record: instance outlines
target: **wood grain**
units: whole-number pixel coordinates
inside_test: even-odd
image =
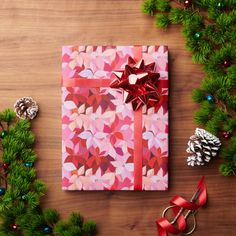
[[[156,235],[155,219],[160,216],[162,211],[168,204],[169,199],[176,194],[180,194],[186,198],[190,198],[201,175],[205,175],[209,196],[208,206],[198,212],[198,226],[194,236],[215,236],[219,235],[230,236],[235,235],[236,227],[235,221],[236,213],[236,182],[235,178],[226,178],[221,176],[218,171],[220,159],[213,160],[208,167],[192,169],[186,166],[186,142],[196,127],[193,121],[193,112],[198,106],[191,101],[191,90],[198,86],[204,75],[200,66],[192,64],[190,54],[186,51],[179,27],[171,27],[167,32],[155,29],[154,19],[144,15],[140,12],[141,0],[69,0],[1,0],[0,13],[0,103],[1,109],[12,106],[16,99],[22,96],[32,96],[37,100],[40,106],[40,115],[33,123],[33,130],[37,136],[37,142],[35,147],[39,157],[37,165],[38,176],[48,184],[47,194],[43,199],[43,207],[54,207],[58,209],[62,217],[66,217],[71,211],[79,211],[87,218],[92,218],[98,222],[99,235],[108,236],[147,236]],[[171,83],[170,106],[170,157],[169,176],[170,187],[168,192],[61,192],[61,135],[60,116],[61,112],[60,101],[60,67],[61,45],[88,44],[101,45],[112,44],[116,45],[149,44],[164,44],[169,46],[170,52],[170,75]]]

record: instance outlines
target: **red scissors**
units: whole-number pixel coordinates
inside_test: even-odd
[[[204,177],[202,177],[199,183],[196,191],[193,195],[190,201],[188,201],[183,198],[179,196],[176,196],[171,199],[170,204],[163,212],[162,214],[162,218],[156,221],[158,230],[158,235],[161,236],[166,236],[168,232],[173,234],[177,234],[182,233],[182,235],[189,235],[193,233],[196,229],[197,224],[196,217],[197,210],[206,203],[207,199],[207,195],[206,188],[204,181]],[[190,216],[194,217],[193,218],[193,227],[187,232],[185,232],[187,227],[187,221]],[[170,221],[166,219],[166,213],[171,209],[174,214],[174,220]],[[186,215],[184,212],[187,211]]]

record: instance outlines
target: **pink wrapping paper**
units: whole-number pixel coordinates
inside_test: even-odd
[[[78,78],[88,81],[96,78],[98,82],[104,79],[110,79],[111,81],[115,78],[112,72],[118,70],[122,70],[127,63],[129,56],[134,57],[134,50],[135,46],[64,46],[62,50],[62,186],[63,190],[134,190],[134,112],[130,103],[124,103],[123,98],[123,91],[108,87],[81,86],[73,85],[73,81]],[[142,165],[142,190],[167,190],[168,186],[168,86],[166,87],[160,87],[161,98],[157,107],[147,109],[144,105],[142,109],[142,152],[143,156]],[[167,46],[141,46],[142,56],[146,64],[155,62],[155,71],[161,74],[159,80],[168,81],[168,50]]]

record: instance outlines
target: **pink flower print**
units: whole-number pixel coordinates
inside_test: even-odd
[[[63,162],[66,166],[67,165],[70,163],[74,165],[76,167],[78,167],[78,165],[83,165],[85,164],[89,154],[88,155],[87,149],[82,146],[81,142],[75,142],[72,140],[73,141],[72,146],[66,146],[65,149],[65,158],[63,158]],[[68,171],[72,171],[70,170],[68,169]]]
[[[92,175],[92,169],[89,169],[85,171],[84,175],[78,176],[76,180],[77,184],[78,187],[82,190],[92,190],[91,187],[91,178],[90,178]]]
[[[64,97],[63,102],[68,102],[66,101],[73,102],[77,107],[78,103],[85,103],[86,105],[87,98],[89,94],[89,90],[87,88],[73,87],[68,87],[66,88],[67,93]],[[67,109],[71,110],[74,108],[67,106]]]
[[[116,49],[117,47],[117,52],[122,59],[125,55],[132,56],[133,56],[133,47],[127,46],[117,46]]]
[[[79,177],[75,174],[74,174],[70,177],[69,182],[70,184],[67,189],[70,190],[82,190],[82,184],[79,179]]]
[[[115,48],[109,48],[105,50],[104,51],[102,55],[104,61],[109,63],[110,64],[114,61],[116,57],[116,53],[117,53]]]
[[[69,95],[67,94],[71,94],[70,93],[67,89],[66,87],[61,87],[61,101],[64,102],[65,101],[67,96]]]
[[[123,127],[122,123],[120,123],[116,116],[115,120],[114,122],[109,125],[111,126],[105,125],[104,128],[104,133],[106,134],[106,138],[107,142],[104,146],[103,149],[106,153],[108,155],[114,158],[117,158],[117,156],[121,156],[122,157],[126,152],[127,154],[127,145],[131,143],[127,141],[132,138],[132,136],[133,134],[129,125],[125,125],[125,127]]]
[[[114,123],[115,117],[115,112],[113,111],[106,111],[103,113],[102,114],[102,110],[101,106],[99,106],[96,111],[97,112],[91,113],[90,118],[90,125],[89,129],[92,130],[94,131],[92,132],[101,131],[99,132],[103,131],[104,127],[104,125],[110,125],[113,121]]]
[[[114,146],[110,141],[109,143],[109,139],[106,138],[106,140],[102,145],[102,149],[105,153],[105,155],[107,155],[113,158],[116,158],[117,156],[118,155]]]
[[[162,106],[161,106],[159,110],[156,113],[154,109],[155,108],[151,108],[147,110],[147,115],[143,114],[143,119],[144,125],[146,129],[146,131],[152,131],[155,133],[162,132],[166,132],[166,128],[168,125],[168,114],[166,111],[164,114],[164,110]]]
[[[129,157],[128,155],[124,155],[123,157],[120,157],[115,160],[116,161],[111,161],[111,164],[116,168],[115,171],[117,177],[118,175],[123,179],[121,180],[127,179],[125,178],[131,179],[133,178],[134,164],[132,163],[127,163],[127,161]]]
[[[68,126],[68,124],[62,124],[62,140],[65,141],[66,141],[72,138],[73,137],[73,133],[71,131]]]
[[[70,55],[72,52],[72,47],[70,46],[63,46],[62,49],[62,55]]]
[[[86,52],[80,51],[80,49],[72,53],[71,57],[72,59],[69,65],[71,69],[78,67],[78,72],[79,76],[81,76],[85,78],[100,78],[105,77],[109,78],[111,73],[111,68],[110,70],[106,70],[105,65],[109,65],[115,60],[116,54],[116,50],[113,48],[107,48],[107,49],[103,51],[102,47],[98,46],[96,49],[92,47],[88,46],[87,48],[86,46]]]
[[[92,69],[86,69],[81,71],[77,74],[80,76],[84,78],[93,78],[94,76],[92,71],[90,70]]]
[[[118,176],[116,175],[114,184],[112,185],[110,190],[134,190],[134,182],[133,178],[131,179],[129,179],[127,178],[121,181],[120,176]]]
[[[82,45],[81,45],[79,46],[78,46],[76,50],[80,51],[81,52],[85,52],[86,50],[86,46]]]
[[[99,168],[96,173],[95,175],[91,176],[92,186],[93,186],[92,189],[94,190],[98,190],[109,189],[113,184],[115,180],[115,174],[113,173],[105,173],[103,176],[101,173],[101,169]]]
[[[99,167],[98,169],[94,175],[92,173],[92,169],[88,169],[85,174],[85,176],[81,176],[80,179],[82,185],[84,190],[99,190],[110,189],[113,184],[114,184],[115,180],[115,174],[113,173],[108,173],[102,174],[101,170]]]
[[[65,108],[69,110],[73,110],[73,109],[77,108],[77,107],[74,101],[64,101],[64,104],[63,104]]]
[[[92,50],[86,50],[87,52],[88,55],[89,53],[92,63],[91,62],[90,66],[95,66],[98,70],[100,69],[104,69],[104,65],[105,63],[112,64],[116,57],[116,49],[113,47],[107,46],[109,47],[104,48],[103,46],[97,46],[96,49],[94,47]],[[88,47],[86,48],[88,49]]]
[[[70,140],[72,139],[64,139],[66,140],[62,140],[62,153],[67,153],[67,148],[69,147],[71,150],[74,146],[74,143]]]
[[[100,151],[100,149],[98,147],[96,148],[91,147],[89,150],[89,151],[92,156],[89,157],[86,162],[86,166],[93,169],[93,173],[95,173],[99,167],[104,172],[108,169],[110,165],[110,161],[108,156],[105,155],[105,151]]]
[[[120,130],[122,133],[124,137],[124,141],[122,145],[124,145],[128,148],[129,146],[129,148],[133,148],[134,144],[133,139],[134,141],[134,132],[133,134],[134,127],[133,123],[129,125],[128,124],[126,125],[122,125],[120,129]]]
[[[101,143],[106,136],[104,133],[100,132],[92,133],[91,131],[87,130],[82,132],[78,135],[81,139],[85,139],[86,141],[86,146],[88,150],[91,146],[92,146],[96,148],[96,147],[100,147]]]
[[[94,65],[96,64],[92,64],[89,69],[86,69],[79,72],[78,75],[80,75],[82,77],[89,79],[104,78],[102,77],[109,78],[106,71],[102,70],[97,70],[96,66]]]
[[[156,71],[157,69],[160,74],[160,77],[163,78],[167,79],[168,77],[168,51],[164,48],[166,47],[162,46],[158,48],[158,52],[153,53],[152,55],[156,60]]]
[[[70,127],[71,131],[74,131],[75,128],[81,128],[83,124],[83,121],[81,116],[79,115],[82,114],[85,112],[85,104],[82,104],[81,106],[77,108],[76,105],[73,109],[73,112],[70,117],[71,121],[70,125],[69,123],[69,129]]]
[[[164,174],[165,174],[167,170],[168,164],[167,152],[161,152],[163,151],[159,148],[152,148],[151,151],[152,155],[151,156],[146,164],[148,166],[154,169],[154,173],[156,174],[159,170],[161,167],[164,172]]]
[[[167,138],[167,134],[162,132],[160,132],[156,134],[155,135],[152,131],[148,131],[143,133],[143,139],[148,141],[148,148],[151,149],[152,147],[159,148],[159,146],[162,150],[164,147],[164,143],[166,143]]]
[[[83,104],[78,108],[74,108],[73,113],[70,117],[71,121],[69,125],[70,130],[73,131],[77,128],[81,129],[82,127],[82,125],[85,129],[89,129],[90,123],[88,119],[88,116],[92,114],[92,108],[90,107],[85,110],[85,104]]]
[[[63,162],[63,167],[66,171],[71,172],[76,170],[77,169],[75,165],[74,164],[69,162],[65,162],[64,164]]]
[[[119,157],[119,158],[121,157],[122,158],[124,154],[128,153],[127,147],[127,143],[125,141],[121,140],[116,140],[116,142],[114,146],[112,143],[108,142],[104,147],[104,149],[105,153],[115,159],[115,158]]]
[[[82,186],[82,182],[81,182],[79,177],[84,175],[85,171],[85,169],[83,165],[82,168],[81,166],[78,170],[74,170],[73,173],[69,179],[70,186],[69,184],[68,190],[82,190],[83,184]]]
[[[160,77],[165,78],[167,78],[168,74],[168,51],[166,47],[164,46],[158,46],[160,47],[154,46],[149,46],[147,52],[143,52],[143,58],[146,64],[152,63],[154,61],[156,64],[155,68],[155,72],[156,72],[160,73]]]
[[[143,189],[146,190],[166,190],[168,187],[168,176],[167,174],[163,175],[163,171],[161,167],[160,169],[156,175],[154,173],[154,169],[151,169],[147,171],[147,176],[143,176]]]
[[[120,99],[115,98],[117,99],[112,99],[111,102],[115,105],[116,109],[116,113],[119,114],[120,118],[122,119],[128,116],[128,117],[133,118],[134,114],[131,104],[127,104]]]
[[[89,68],[91,62],[91,58],[89,54],[87,53],[82,52],[77,50],[75,50],[75,51],[71,53],[70,58],[71,56],[71,63],[70,61],[69,66],[72,70],[73,69],[78,66],[78,67],[83,68],[81,67]]]

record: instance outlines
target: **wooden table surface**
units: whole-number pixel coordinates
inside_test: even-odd
[[[167,31],[157,30],[154,25],[154,18],[143,15],[140,11],[141,0],[40,0],[1,0],[0,14],[0,108],[12,107],[16,99],[23,96],[31,96],[40,104],[40,113],[37,119],[33,121],[33,130],[36,134],[37,140],[35,147],[39,157],[37,165],[39,178],[47,183],[48,189],[46,196],[42,199],[44,207],[50,207],[57,208],[64,219],[72,211],[79,211],[87,218],[92,218],[97,222],[99,235],[106,236],[151,236],[156,235],[155,219],[160,216],[172,196],[179,194],[187,198],[191,197],[201,176],[205,174],[209,197],[208,205],[199,211],[197,215],[198,223],[197,231],[193,235],[200,236],[232,236],[236,234],[236,177],[227,178],[220,175],[217,169],[221,161],[218,157],[206,167],[192,169],[186,165],[186,144],[190,135],[194,132],[196,126],[193,121],[193,112],[198,106],[191,101],[191,90],[198,86],[204,75],[200,66],[192,63],[190,54],[186,51],[183,38],[178,27],[172,27]],[[100,45],[164,44],[169,46],[170,54],[170,80],[171,84],[170,103],[170,140],[169,191],[165,192],[65,192],[61,191],[61,128],[60,117],[61,113],[60,94],[61,45],[85,44]]]

